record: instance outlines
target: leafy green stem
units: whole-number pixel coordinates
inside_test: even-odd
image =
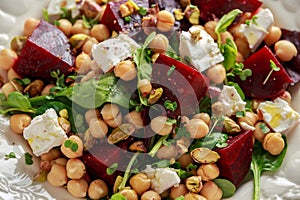
[[[162,136],[153,147],[151,150],[148,154],[152,157],[154,157],[156,153],[163,144],[164,142],[168,137],[168,135],[164,135],[166,136]]]
[[[252,163],[251,166],[252,172],[253,170],[254,181],[254,185],[253,200],[259,200],[260,198],[260,184],[261,170],[257,169],[260,167],[256,164],[258,163]]]

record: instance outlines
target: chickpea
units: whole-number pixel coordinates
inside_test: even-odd
[[[8,70],[11,69],[14,64],[14,63],[18,56],[17,56],[16,52],[10,49],[2,49],[0,52],[0,68],[4,70]]]
[[[144,193],[145,192],[150,189],[151,185],[151,181],[147,176],[147,175],[142,173],[138,173],[131,177],[129,181],[130,185],[131,186],[133,190],[135,190],[138,195],[140,195]]]
[[[75,60],[75,64],[76,70],[78,73],[79,74],[85,74],[90,71],[91,68],[90,67],[91,59],[89,55],[83,52],[77,56]]]
[[[184,196],[184,200],[208,200],[206,198],[201,195],[194,193],[188,193]]]
[[[61,150],[64,155],[69,158],[76,158],[82,156],[83,150],[83,143],[81,139],[76,135],[72,135],[67,139],[69,140],[64,141],[64,142],[61,146]],[[71,145],[76,145],[77,143],[77,148],[74,152],[70,147],[66,147],[66,141],[70,141]]]
[[[136,129],[140,129],[144,127],[143,120],[141,113],[142,112],[138,112],[134,110],[135,111],[132,111],[125,116],[124,118],[125,122],[126,122],[130,123],[134,125]]]
[[[204,121],[209,127],[210,123],[210,118],[209,114],[202,112],[203,113],[199,113],[193,116],[192,118],[195,119],[200,119]]]
[[[149,49],[150,48],[154,51],[152,52],[159,53],[164,53],[166,52],[169,45],[169,41],[167,37],[165,35],[161,34],[157,34],[154,39],[153,39],[149,45]]]
[[[68,37],[71,35],[72,29],[72,24],[69,20],[65,19],[60,19],[59,18],[57,27]]]
[[[0,89],[3,85],[3,84],[9,81],[8,78],[8,71],[4,70],[0,68]]]
[[[88,28],[84,27],[83,20],[80,19],[76,21],[72,27],[71,31],[72,35],[82,33],[88,35],[90,34],[90,30]]]
[[[186,188],[185,184],[180,184],[177,186],[173,186],[170,191],[169,196],[170,199],[173,200],[181,196],[187,195],[186,194],[190,191]]]
[[[152,130],[156,133],[160,135],[167,135],[172,132],[173,126],[166,123],[167,121],[167,117],[165,116],[158,116],[151,120],[150,125]]]
[[[90,120],[89,124],[89,128],[91,135],[95,138],[103,138],[107,135],[108,131],[108,127],[106,123],[102,120],[97,118],[94,118]]]
[[[52,166],[53,165],[56,164],[58,164],[62,166],[66,166],[66,164],[68,160],[66,158],[60,157],[62,158],[58,158],[56,159],[51,161]]]
[[[27,114],[15,114],[10,117],[10,127],[12,131],[18,134],[22,134],[25,127],[26,128],[31,122],[31,117]]]
[[[263,139],[262,144],[264,149],[270,153],[270,154],[275,155],[279,155],[282,151],[284,149],[285,145],[284,139],[282,137],[281,133],[268,133]]]
[[[29,37],[32,33],[36,27],[37,27],[40,22],[41,21],[34,18],[28,18],[24,23],[23,31],[25,36]]]
[[[95,38],[100,42],[101,42],[109,38],[110,36],[110,32],[106,25],[102,24],[97,24],[93,26],[91,30],[90,35]]]
[[[137,70],[135,64],[130,60],[126,60],[117,64],[114,69],[114,72],[116,76],[121,78],[122,80],[127,81],[133,80],[136,76],[137,74]]]
[[[222,84],[226,77],[226,72],[225,68],[222,64],[218,64],[216,65],[215,65],[209,68],[206,73],[207,76],[213,83],[218,84]]]
[[[236,58],[236,62],[239,63],[245,62],[243,61],[245,60],[241,52],[237,52]]]
[[[279,40],[279,41],[275,43],[274,48],[276,56],[282,61],[284,61],[284,62],[292,60],[297,54],[298,53],[296,48],[294,44],[291,42],[287,40]]]
[[[125,188],[121,190],[120,193],[121,194],[127,199],[125,200],[138,200],[138,196],[135,190],[133,190],[129,188]]]
[[[221,42],[222,44],[226,44],[226,42],[227,38],[232,40],[232,42],[234,38],[233,37],[229,31],[224,31],[226,32],[223,32],[220,34],[221,38]]]
[[[14,79],[21,79],[21,76],[20,76],[15,72],[13,68],[10,68],[7,73],[7,77],[9,81],[13,80]]]
[[[182,154],[177,160],[181,165],[181,169],[182,167],[183,169],[187,167],[189,165],[193,163],[193,160],[190,154],[188,153],[184,153],[186,154]]]
[[[217,34],[215,33],[215,29],[218,23],[219,22],[213,21],[209,21],[205,23],[204,27],[207,33],[215,40],[219,39],[217,38]]]
[[[202,177],[202,180],[205,181],[209,181],[214,179],[218,177],[220,173],[220,171],[218,167],[215,163],[210,163],[208,164],[204,164],[200,166],[197,170],[197,175]]]
[[[175,18],[172,13],[166,10],[161,10],[163,11],[159,11],[157,15],[157,21],[156,26],[158,29],[159,30],[163,32],[167,32],[171,30],[173,27],[175,23]]]
[[[202,191],[201,189],[200,194],[200,195],[204,196],[207,200],[218,200],[222,199],[223,192],[222,191],[213,181],[209,181],[207,182],[203,185]]]
[[[92,46],[95,44],[98,44],[99,43],[97,39],[93,37],[91,37],[83,44],[82,49],[82,51],[89,55],[91,55]]]
[[[105,104],[102,109],[101,112],[101,116],[102,114],[103,119],[110,127],[115,128],[122,124],[122,116],[120,112],[119,107],[115,104]]]
[[[244,37],[236,37],[235,40],[236,45],[239,52],[243,55],[244,59],[245,59],[250,55],[251,51],[249,46],[248,43],[247,39]]]
[[[91,109],[87,111],[86,111],[85,115],[85,119],[86,123],[90,124],[88,123],[92,120],[90,119],[96,118],[100,118],[101,114],[99,110],[97,109]]]
[[[66,169],[68,178],[73,179],[80,179],[85,175],[86,171],[85,165],[84,164],[80,159],[76,158],[72,158],[68,160],[66,164]]]
[[[280,28],[277,26],[272,26],[269,30],[269,32],[265,38],[264,37],[264,42],[269,46],[270,46],[276,42],[281,38],[282,33],[281,28]]]
[[[167,146],[166,145],[162,145],[157,152],[156,155],[157,158],[162,159],[169,160],[173,158],[177,158],[176,157],[178,154],[178,152],[175,145],[171,145]]]
[[[138,84],[138,88],[140,91],[143,97],[146,97],[152,90],[152,86],[149,80],[147,79],[143,79],[139,81]]]
[[[199,119],[191,119],[187,125],[186,126],[187,131],[189,132],[192,138],[194,138],[199,139],[204,137],[208,134],[209,130],[209,128],[208,126],[203,120]]]
[[[156,192],[152,190],[150,190],[146,191],[146,192],[142,194],[141,199],[142,200],[161,200],[161,199],[160,195]]]
[[[48,152],[41,155],[40,157],[41,161],[51,161],[56,159],[60,157],[61,157],[61,151],[59,149],[55,148],[52,149]]]
[[[259,119],[259,116],[255,113],[248,111],[246,113],[245,111],[245,116],[243,117],[239,117],[238,120],[239,123],[244,122],[249,125],[252,126],[254,126]]]
[[[88,196],[92,199],[99,199],[103,198],[108,195],[108,187],[106,183],[102,180],[101,179],[97,179],[93,181],[92,181],[89,186],[88,191]]]
[[[57,164],[53,164],[48,174],[47,175],[47,181],[52,185],[58,187],[62,186],[66,184],[68,180],[66,172],[65,166],[64,166]]]
[[[68,181],[67,185],[67,189],[70,194],[75,197],[82,198],[86,196],[88,189],[88,185],[87,181],[83,179],[78,179],[80,180],[72,180]]]

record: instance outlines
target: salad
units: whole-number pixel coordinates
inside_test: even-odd
[[[40,157],[40,168],[35,177],[35,181],[47,181],[53,186],[66,188],[72,196],[94,199],[219,199],[231,197],[242,183],[250,177],[254,179],[253,199],[259,199],[261,173],[265,171],[275,172],[282,164],[288,145],[284,132],[298,123],[299,115],[290,105],[292,97],[286,89],[299,81],[299,52],[299,32],[282,29],[274,24],[273,14],[258,1],[185,1],[60,1],[52,0],[43,12],[43,19],[28,18],[24,25],[24,34],[11,39],[11,48],[0,51],[0,67],[8,73],[1,78],[1,114],[10,115],[10,127],[17,134],[22,134],[32,150],[32,154],[26,153],[26,164],[32,164],[31,155]],[[12,151],[8,156],[14,158]]]

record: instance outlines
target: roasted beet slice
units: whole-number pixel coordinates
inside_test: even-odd
[[[174,114],[189,115],[196,111],[198,108],[200,100],[205,96],[208,90],[208,83],[207,78],[195,69],[181,62],[174,59],[163,54],[160,54],[153,66],[152,75],[152,83],[160,85],[165,89],[164,94],[161,99],[173,101],[176,100],[178,105],[178,107]]]
[[[19,56],[13,67],[14,70],[22,77],[37,78],[46,80],[50,80],[51,78],[50,72],[59,70],[62,74],[66,75],[73,71],[74,57],[72,54],[70,46],[68,42],[68,38],[64,34],[64,33],[54,26],[45,21],[41,20],[39,24],[28,39]]]
[[[229,180],[237,187],[239,186],[249,171],[251,163],[252,158],[253,142],[253,131],[247,131],[234,136],[229,138],[227,147],[216,150],[220,156],[220,158],[217,163],[220,170],[220,176]]]
[[[298,51],[298,52],[297,56],[292,59],[291,61],[287,62],[283,62],[283,68],[284,66],[287,72],[295,83],[299,82],[300,80],[300,32],[298,31],[290,31],[286,29],[282,29],[282,35],[281,39],[290,41],[291,42],[295,45]]]
[[[244,62],[244,67],[252,70],[252,76],[248,77],[244,82],[237,77],[237,81],[243,90],[246,96],[254,98],[260,98],[262,99],[273,98],[277,96],[284,90],[288,87],[289,84],[293,82],[282,66],[268,47],[265,46],[253,54],[248,58]],[[268,76],[271,70],[270,63],[271,59],[280,69],[279,71],[273,71],[269,77]]]
[[[198,6],[201,12],[200,13],[200,18],[205,21],[212,20],[215,18],[220,18],[225,14],[229,12],[234,9],[239,9],[245,12],[249,12],[253,13],[257,11],[258,9],[262,4],[262,2],[258,0],[206,0],[193,0],[190,2],[194,5]]]

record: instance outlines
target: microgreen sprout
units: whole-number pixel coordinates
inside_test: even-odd
[[[270,130],[268,126],[264,123],[261,123],[259,126],[259,128],[263,131],[261,132],[265,134],[269,132],[270,132]]]
[[[138,13],[143,16],[145,16],[147,13],[147,9],[144,7],[139,7]]]
[[[7,160],[11,158],[16,158],[16,154],[14,152],[10,152],[10,153],[5,155],[5,160]]]
[[[32,155],[30,153],[26,152],[24,155],[25,157],[25,161],[26,165],[32,165],[33,164]]]
[[[177,102],[173,101],[175,102],[169,101],[171,100],[167,100],[164,102],[164,106],[167,110],[174,111],[177,109]]]
[[[176,68],[173,64],[168,71],[167,74],[168,77],[170,77],[173,72],[174,72]]]
[[[270,60],[270,65],[271,69],[269,73],[263,83],[264,86],[270,78],[270,77],[273,72],[273,71],[277,71],[276,72],[280,70],[280,67],[279,67],[275,64],[273,60]]]
[[[75,152],[78,150],[78,144],[74,141],[70,140],[66,140],[64,143],[64,146],[71,149],[74,153]]]
[[[109,175],[110,175],[114,174],[118,167],[118,163],[114,163],[106,169],[106,173]]]

